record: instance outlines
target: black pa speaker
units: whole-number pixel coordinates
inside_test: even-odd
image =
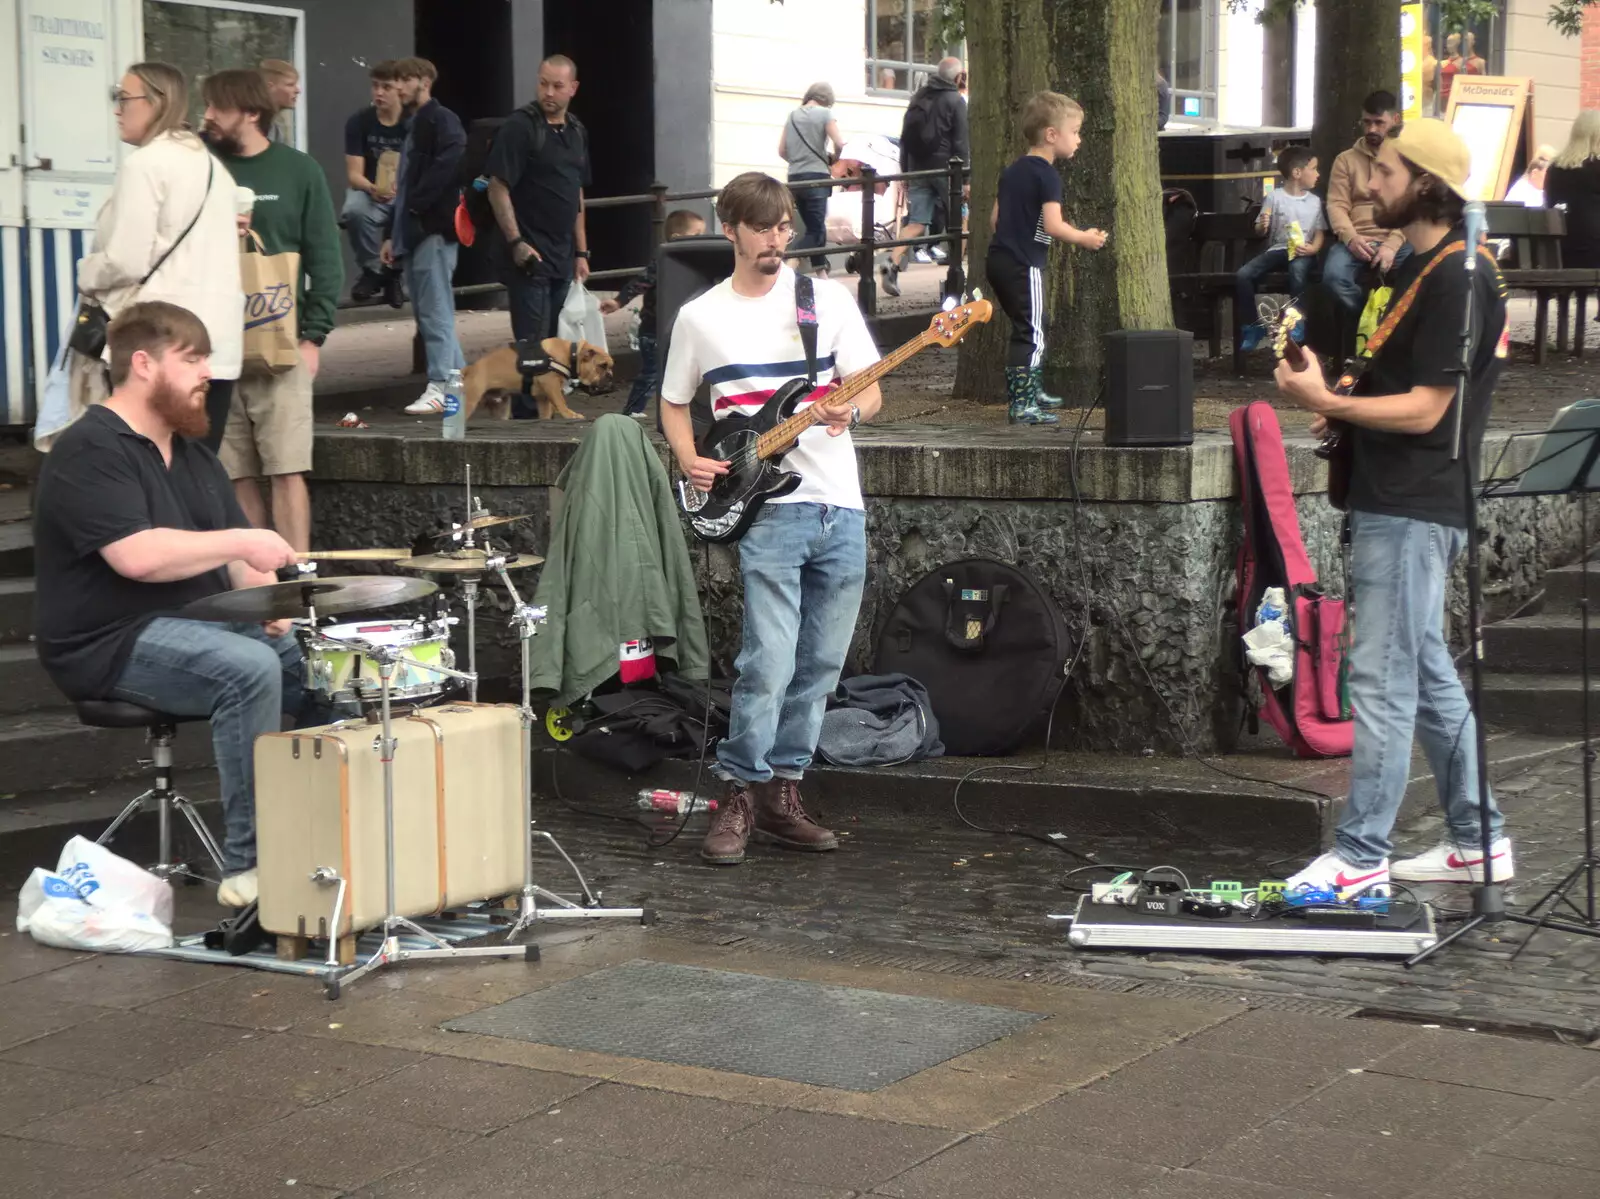
[[[1181,330],[1132,331],[1122,330],[1104,335],[1107,376],[1105,445],[1112,446],[1152,446],[1193,444],[1193,335]]]
[[[657,249],[656,313],[659,369],[664,373],[670,346],[672,329],[680,308],[732,274],[734,266],[733,244],[720,234],[664,240]],[[697,438],[712,424],[708,388],[702,384],[690,407]]]

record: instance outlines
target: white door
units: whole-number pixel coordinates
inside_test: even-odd
[[[27,301],[24,279],[23,187],[19,73],[18,19],[17,0],[0,0],[0,424],[18,423],[24,418],[24,398],[27,392],[26,339]]]
[[[116,35],[116,0],[19,0],[21,17],[22,99],[28,223],[35,228],[88,228],[109,191],[119,154],[119,142],[109,101],[110,91],[122,72]]]

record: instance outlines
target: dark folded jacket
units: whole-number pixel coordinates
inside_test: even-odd
[[[905,674],[865,675],[842,680],[824,716],[817,754],[825,760],[840,766],[874,766],[891,765],[942,756],[944,749],[926,689],[921,683]]]

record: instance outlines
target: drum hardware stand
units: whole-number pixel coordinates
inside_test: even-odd
[[[208,881],[204,876],[193,871],[184,863],[173,861],[172,814],[174,810],[182,814],[217,870],[219,879],[224,875],[222,852],[211,832],[188,798],[171,787],[171,777],[174,761],[170,734],[151,738],[151,759],[141,760],[139,764],[152,766],[155,771],[153,786],[129,802],[107,829],[98,838],[98,844],[107,844],[122,826],[148,804],[153,803],[158,814],[158,864],[148,867],[149,872],[169,882],[178,877],[196,882]]]
[[[525,828],[528,834],[523,845],[525,857],[525,883],[519,899],[518,914],[507,935],[509,939],[541,920],[578,919],[634,919],[647,926],[655,923],[656,915],[652,908],[602,908],[600,894],[591,890],[578,867],[550,833],[533,827],[532,796],[533,766],[532,731],[534,716],[531,698],[531,640],[547,616],[547,609],[526,604],[516,589],[502,558],[495,567],[512,601],[513,613],[511,623],[518,631],[521,650],[521,679],[522,796]],[[569,866],[577,879],[583,894],[583,902],[575,902],[535,884],[531,841],[535,836],[545,839]],[[541,897],[551,906],[539,907]]]

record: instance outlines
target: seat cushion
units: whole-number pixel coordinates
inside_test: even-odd
[[[200,716],[174,716],[128,702],[113,700],[78,701],[76,708],[78,717],[83,724],[94,727],[113,728],[145,728],[160,724],[174,724],[206,719]]]

